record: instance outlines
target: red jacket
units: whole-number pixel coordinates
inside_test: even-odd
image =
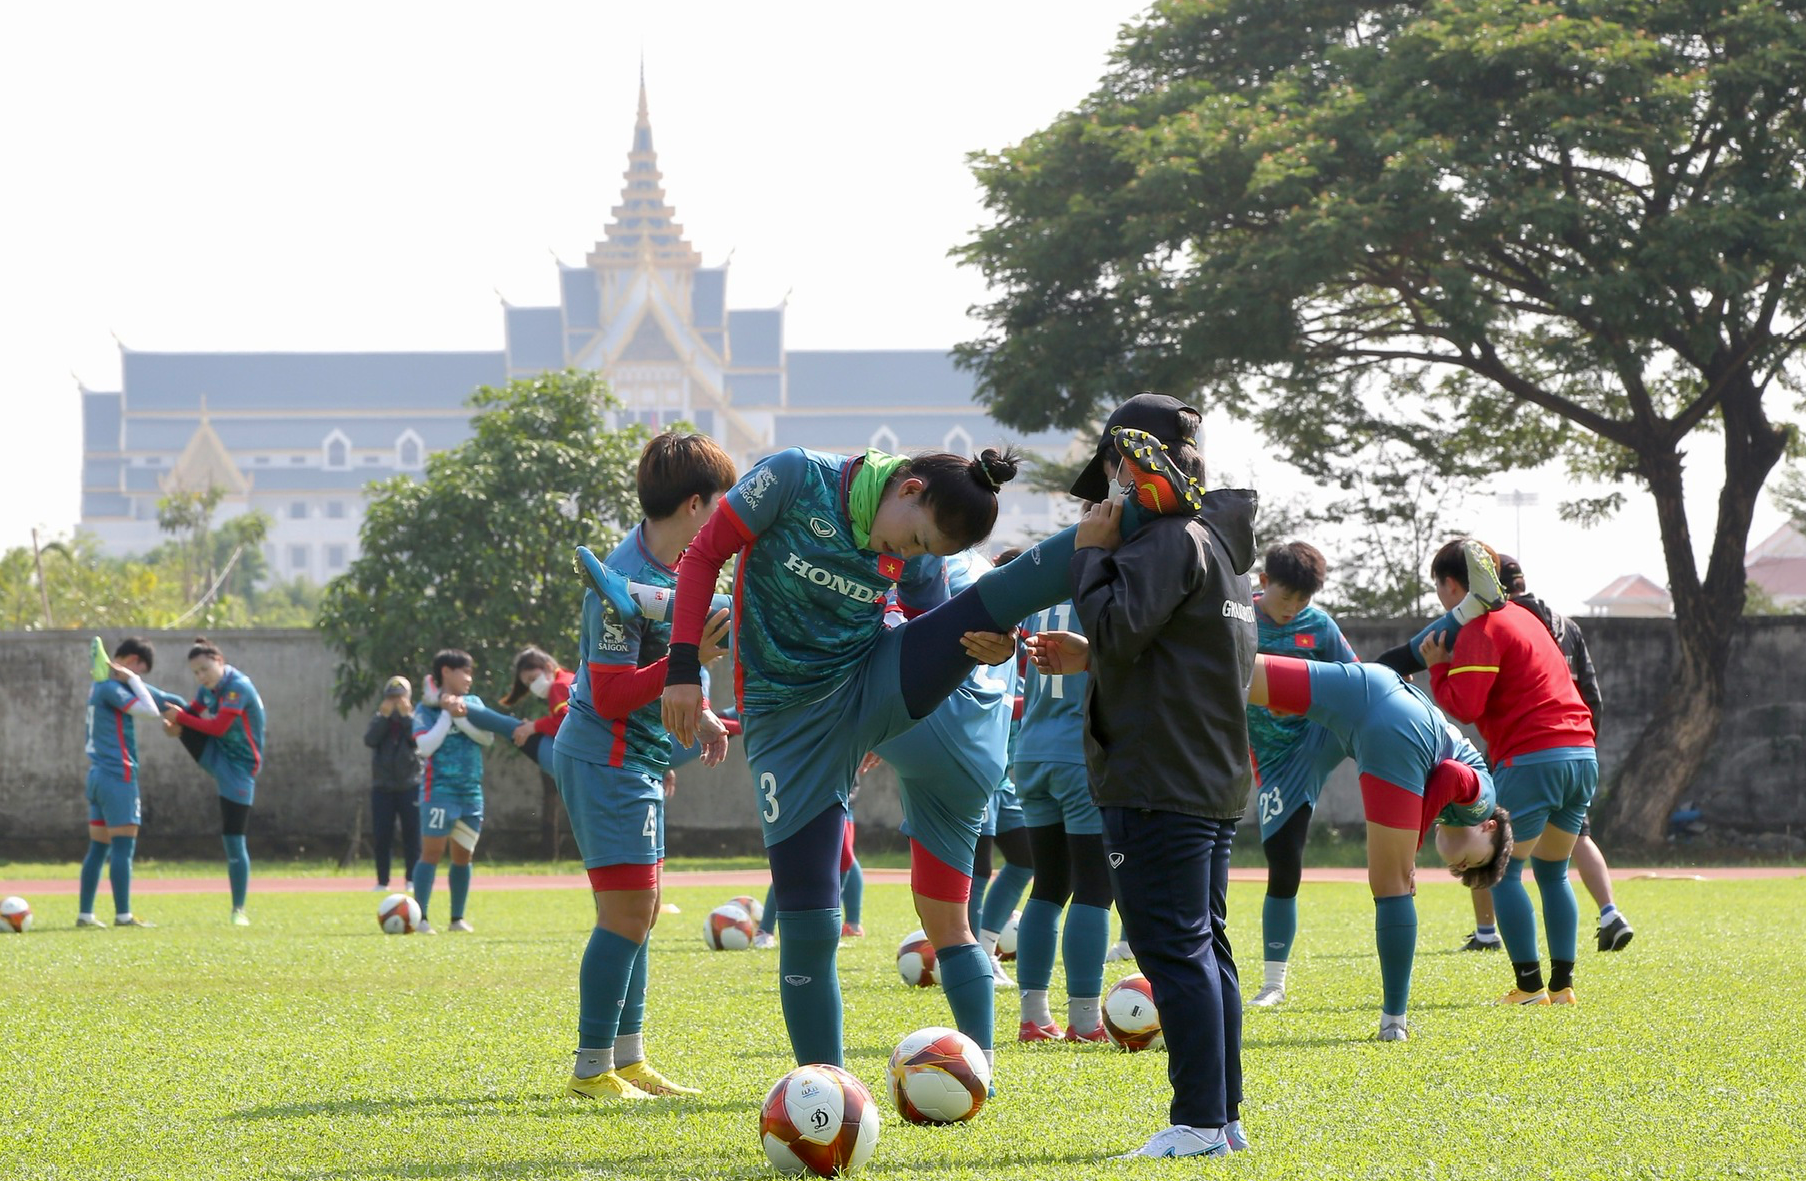
[[[1579,694],[1562,651],[1540,619],[1521,605],[1509,604],[1461,627],[1449,662],[1430,668],[1433,697],[1452,718],[1476,725],[1486,742],[1489,760],[1496,766],[1517,755],[1560,747],[1592,747],[1596,743],[1589,709]]]
[[[555,736],[567,713],[574,675],[571,671],[560,668],[553,676],[546,698],[548,713],[533,723],[534,731],[549,738]]]

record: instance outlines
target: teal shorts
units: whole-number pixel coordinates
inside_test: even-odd
[[[663,777],[631,768],[600,765],[560,752],[554,752],[554,774],[585,868],[630,864],[656,864],[663,859],[665,848],[665,815]]]
[[[1538,751],[1506,759],[1493,770],[1498,804],[1509,811],[1515,840],[1522,845],[1534,840],[1548,825],[1577,836],[1598,785],[1598,765],[1594,747],[1569,747]]]
[[[217,740],[210,738],[196,762],[215,779],[218,794],[231,801],[248,806],[254,803],[255,780],[252,772],[229,757],[224,748]]]
[[[1316,807],[1329,776],[1340,763],[1349,757],[1339,740],[1322,725],[1313,723],[1302,730],[1295,741],[1272,759],[1252,759],[1256,786],[1257,816],[1263,842],[1272,838],[1301,807]]]
[[[90,825],[98,821],[108,828],[140,825],[141,804],[139,791],[136,785],[91,768],[86,779],[86,797],[89,807]]]
[[[1069,835],[1102,835],[1102,817],[1089,792],[1087,768],[1081,764],[1067,763],[1025,762],[1015,764],[1012,770],[1016,780],[1016,790],[1026,822],[1031,827],[1062,826]]]
[[[1026,826],[1026,819],[1012,780],[1006,777],[994,790],[984,815],[982,833],[994,837],[1001,833],[1008,833]]]
[[[421,833],[423,837],[437,838],[449,836],[454,826],[461,821],[473,830],[480,832],[484,817],[484,801],[480,795],[473,798],[453,795],[434,794],[423,796],[420,806]]]
[[[977,839],[981,834],[995,784],[974,777],[963,761],[948,755],[948,735],[935,725],[932,718],[879,746],[878,752],[897,774],[905,833],[941,861],[970,877],[974,863]]]

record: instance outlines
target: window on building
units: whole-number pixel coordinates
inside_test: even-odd
[[[303,501],[292,501],[288,508],[288,518],[295,520],[307,519],[307,503]]]
[[[944,447],[946,451],[961,455],[969,455],[972,451],[972,439],[970,435],[963,427],[955,426],[944,436]]]
[[[305,455],[297,455],[289,457],[291,465],[304,465],[309,461]]]
[[[424,455],[424,444],[420,437],[411,429],[403,432],[396,442],[396,466],[403,470],[417,470],[423,465]]]
[[[377,455],[366,455],[363,461],[365,465],[376,465],[381,463],[381,457]]]
[[[303,572],[309,567],[309,547],[302,545],[291,545],[288,550],[289,556],[289,565],[292,571]]]
[[[897,435],[887,426],[881,426],[871,437],[869,445],[873,448],[888,452],[894,452],[898,450],[899,441]]]
[[[341,501],[328,501],[325,507],[325,515],[328,519],[343,520],[346,516],[346,504]]]
[[[342,470],[350,466],[350,440],[342,432],[335,429],[326,438],[323,444],[323,458],[324,466],[329,469]]]
[[[269,465],[272,461],[272,457],[260,455],[253,458],[254,465]]]
[[[339,571],[344,569],[346,565],[346,546],[335,544],[326,546],[325,552],[327,568],[332,571]]]

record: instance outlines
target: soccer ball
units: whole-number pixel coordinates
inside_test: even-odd
[[[757,930],[756,923],[743,908],[733,902],[715,908],[706,916],[703,934],[704,941],[712,950],[743,950],[750,947]]]
[[[0,933],[24,933],[31,928],[33,920],[32,910],[24,897],[10,896],[0,901]]]
[[[918,929],[906,936],[898,948],[897,957],[897,967],[902,980],[911,986],[927,988],[938,985],[939,979],[934,947],[923,930]]]
[[[826,1063],[799,1067],[779,1079],[766,1095],[760,1115],[760,1136],[767,1157],[780,1172],[799,1175],[809,1171],[824,1178],[856,1169],[871,1157],[879,1135],[879,1118],[875,1101],[865,1086],[846,1070]]]
[[[411,897],[400,892],[387,895],[379,905],[378,915],[379,925],[384,933],[393,935],[413,933],[422,920],[420,905]]]
[[[971,1037],[951,1028],[930,1027],[913,1032],[901,1042],[890,1058],[888,1073],[889,1091],[898,1112],[907,1121],[917,1124],[948,1124],[973,1118],[985,1102],[991,1082],[991,1069],[982,1050]]]
[[[997,955],[1002,962],[1016,961],[1021,911],[1012,911],[1000,932],[997,948]]]
[[[762,901],[749,895],[740,895],[729,900],[730,904],[738,906],[757,924],[762,922],[764,915],[764,909]]]
[[[1163,1048],[1164,1042],[1160,1017],[1154,1002],[1150,983],[1144,975],[1133,974],[1119,981],[1108,990],[1102,1005],[1102,1024],[1112,1044],[1126,1052]]]

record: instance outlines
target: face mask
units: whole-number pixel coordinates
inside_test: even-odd
[[[552,683],[550,678],[543,673],[539,673],[526,683],[526,687],[531,694],[543,700],[547,698]]]

